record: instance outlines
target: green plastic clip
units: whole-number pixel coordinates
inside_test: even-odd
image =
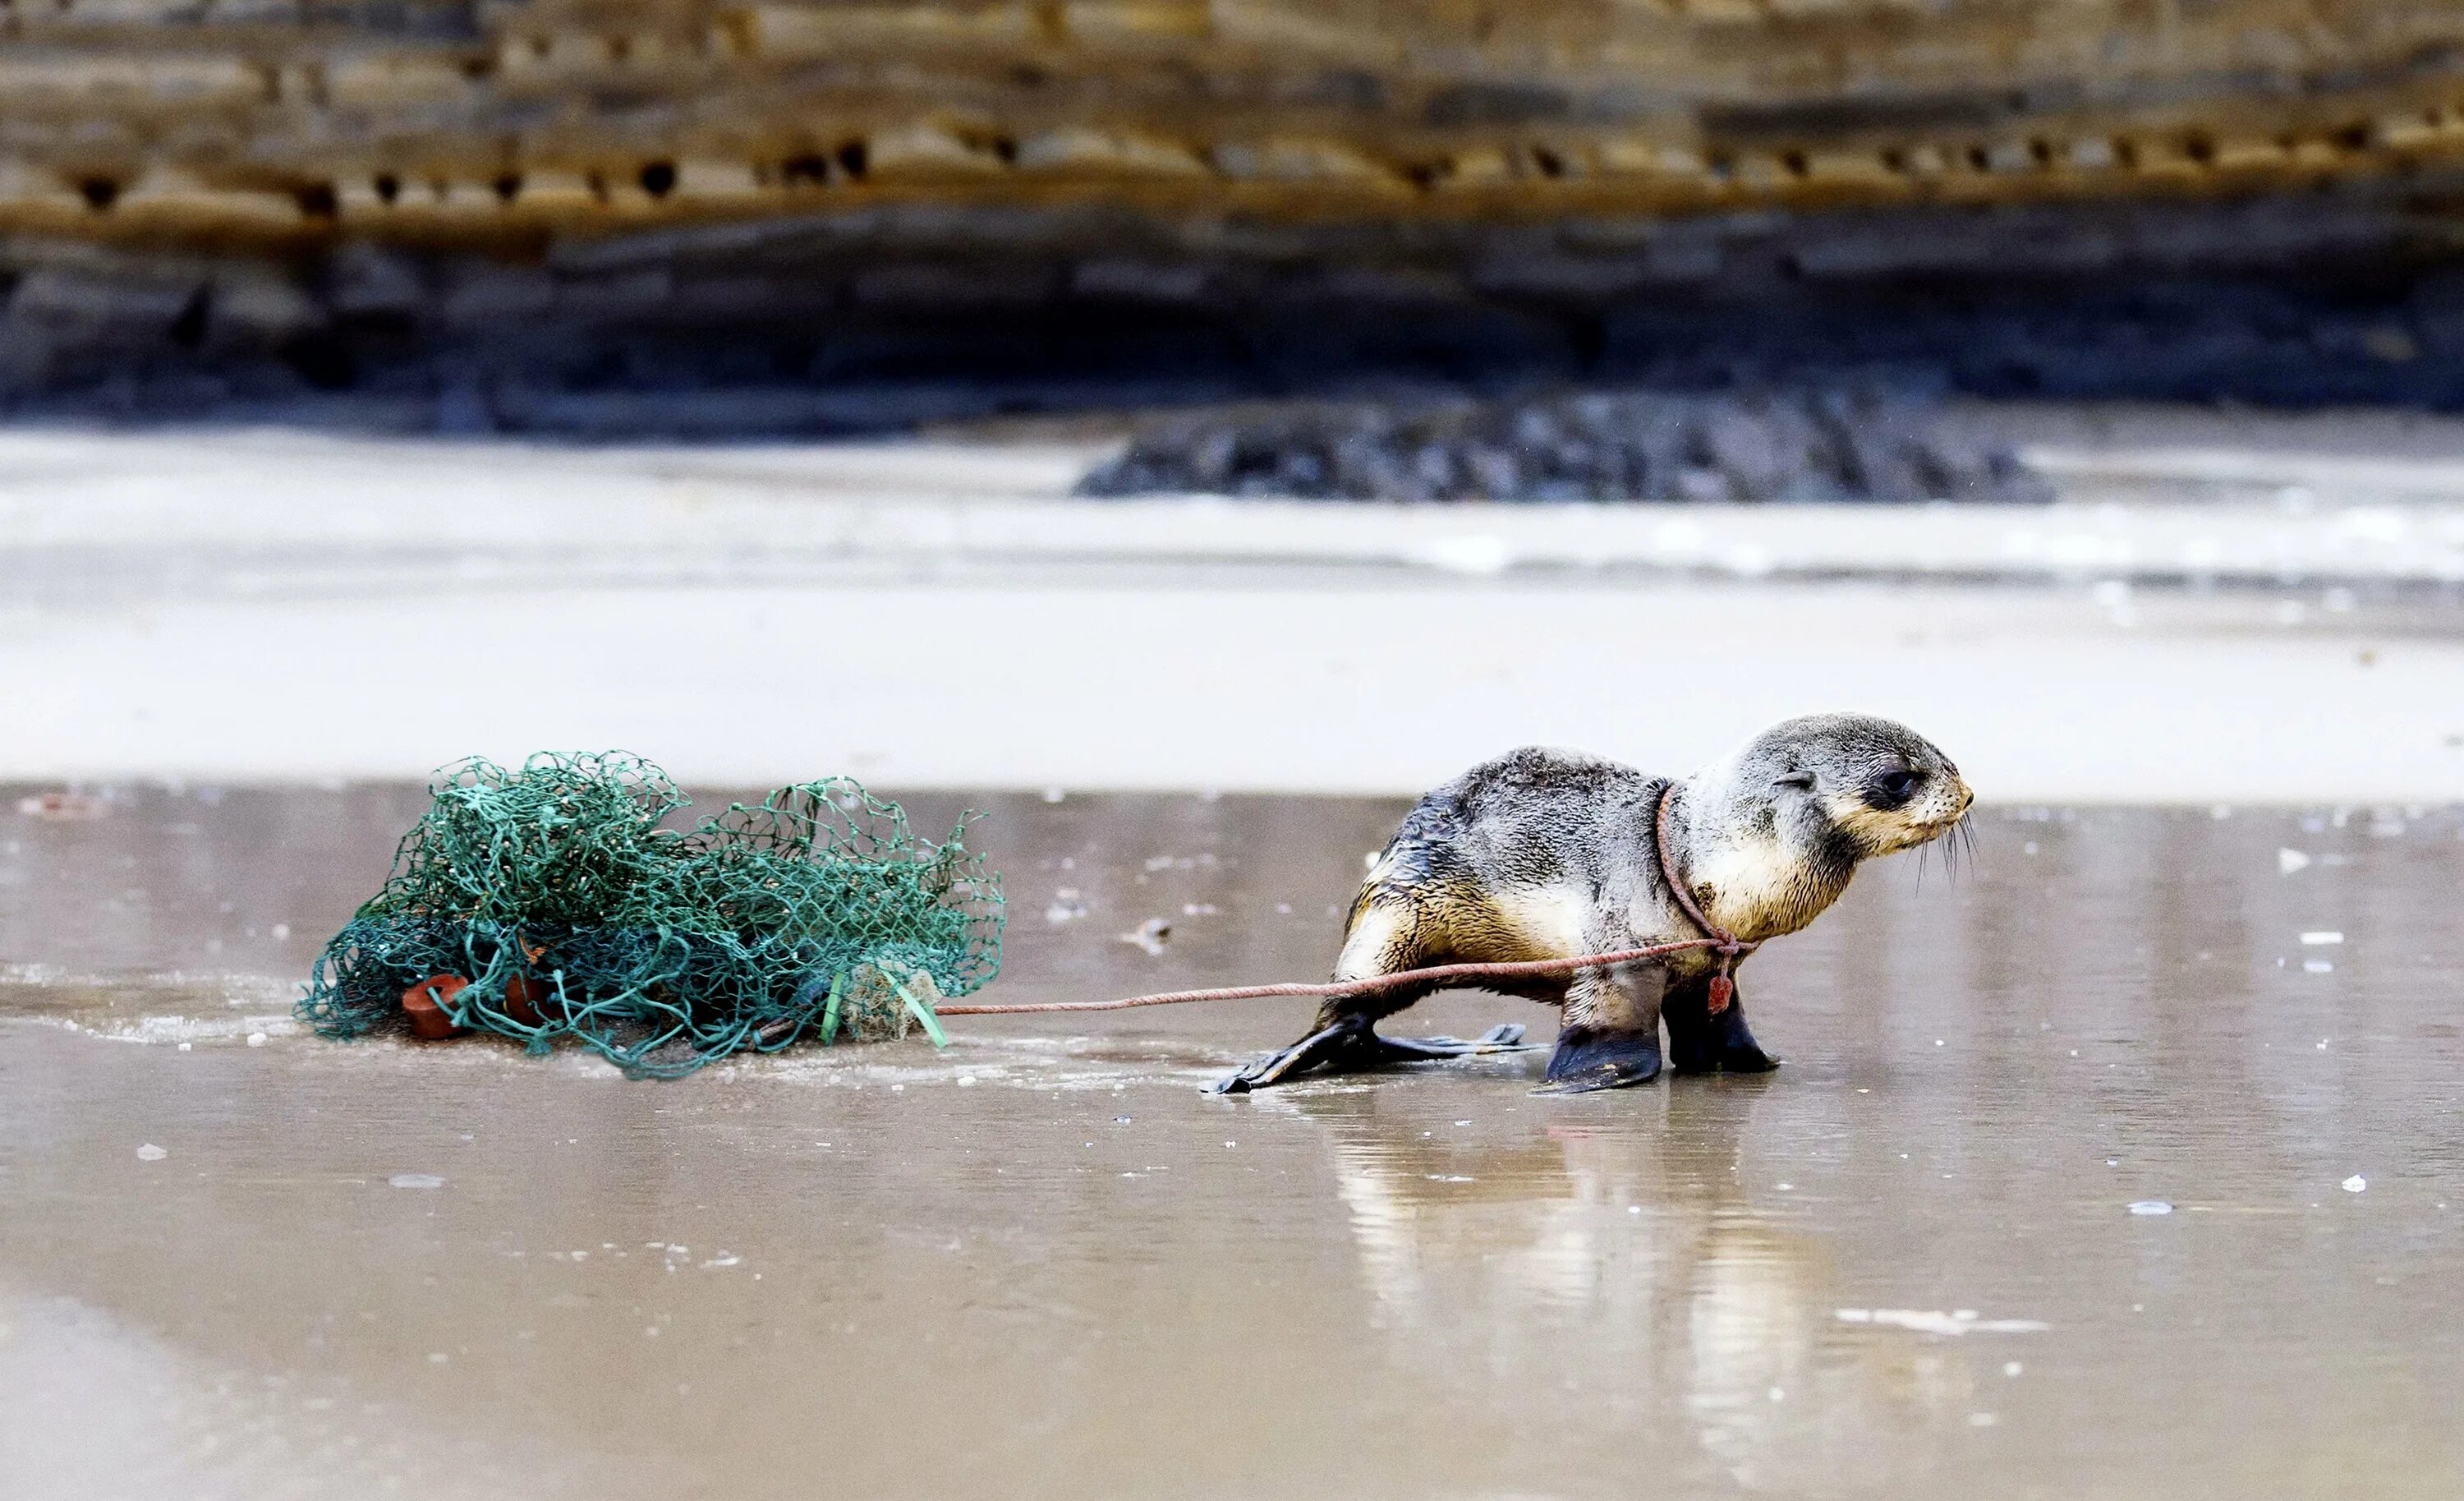
[[[833,976],[826,1000],[822,1024],[822,1041],[826,1046],[833,1042],[840,1023],[845,971]]]
[[[932,1007],[917,993],[917,986],[931,982],[929,974],[919,974],[899,987],[899,993],[908,1007],[920,1023],[935,1048],[944,1049],[948,1045],[948,1040]]]

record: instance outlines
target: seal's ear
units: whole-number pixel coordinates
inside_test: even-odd
[[[1815,785],[1815,777],[1812,772],[1794,769],[1774,778],[1774,786],[1810,789]]]

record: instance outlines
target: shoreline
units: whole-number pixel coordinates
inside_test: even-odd
[[[0,746],[0,780],[414,781],[461,755],[627,746],[698,784],[768,784],[827,769],[889,786],[1412,794],[1515,743],[1570,743],[1659,770],[1695,766],[1775,718],[1845,706],[1900,717],[1953,751],[1990,803],[2164,806],[2441,803],[2464,797],[2464,472],[2427,438],[2408,453],[2364,415],[2341,450],[2319,443],[2212,474],[2182,459],[2250,415],[2140,414],[2124,447],[2079,440],[2094,415],[2047,410],[2039,449],[2072,454],[2054,506],[1400,506],[1338,502],[1069,500],[1065,493],[1106,443],[1020,430],[891,444],[584,450],[230,431],[124,435],[0,429],[0,689],[20,711]],[[2118,498],[2184,482],[2207,485],[2215,500]],[[2355,477],[2329,496],[2309,482],[2343,466]]]

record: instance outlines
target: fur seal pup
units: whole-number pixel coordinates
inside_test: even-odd
[[[1828,714],[1791,719],[1763,732],[1726,759],[1677,782],[1577,752],[1526,747],[1478,766],[1420,800],[1373,866],[1351,910],[1333,979],[1345,981],[1441,964],[1570,958],[1707,937],[1724,945],[1567,976],[1495,982],[1493,988],[1563,1007],[1563,1021],[1543,1090],[1568,1093],[1644,1084],[1661,1071],[1663,1021],[1676,1071],[1759,1071],[1776,1067],[1749,1033],[1729,975],[1743,954],[1766,939],[1801,930],[1839,896],[1861,861],[1923,845],[1958,829],[1974,798],[1948,757],[1910,729],[1879,717]],[[1244,1093],[1313,1070],[1341,1071],[1513,1048],[1524,1028],[1510,1024],[1475,1040],[1383,1038],[1373,1026],[1440,987],[1434,984],[1326,1001],[1309,1034],[1218,1083],[1216,1093]]]

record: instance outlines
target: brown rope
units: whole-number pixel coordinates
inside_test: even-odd
[[[1647,960],[1684,951],[1721,947],[1722,940],[1705,938],[1580,957],[1516,961],[1464,962],[1395,972],[1357,980],[1316,983],[1285,983],[1170,992],[1107,1001],[935,1005],[936,1017],[1075,1011],[1107,1011],[1145,1006],[1239,999],[1295,997],[1329,999],[1369,995],[1418,983],[1555,976],[1591,968]]]
[[[1686,916],[1710,940],[1709,944],[1720,956],[1720,964],[1708,986],[1707,1012],[1716,1015],[1725,1010],[1732,999],[1734,986],[1729,971],[1738,958],[1759,945],[1745,942],[1710,919],[1698,905],[1685,882],[1677,874],[1671,854],[1670,811],[1677,784],[1673,781],[1662,788],[1656,807],[1655,826],[1656,851],[1663,878]]]
[[[1757,948],[1708,919],[1676,872],[1669,850],[1670,810],[1675,783],[1661,790],[1655,813],[1657,853],[1663,876],[1685,915],[1706,937],[1639,948],[1562,959],[1455,963],[1325,983],[1283,983],[1177,991],[1105,1001],[1002,1004],[942,1004],[933,1007],[936,1016],[1111,1011],[1147,1006],[1244,999],[1282,998],[1335,999],[1370,995],[1418,984],[1556,976],[1586,969],[1649,960],[1686,951],[1709,948],[1720,955],[1720,969],[1711,982],[1709,1011],[1715,1014],[1727,1008],[1734,990],[1728,972],[1737,958]]]

